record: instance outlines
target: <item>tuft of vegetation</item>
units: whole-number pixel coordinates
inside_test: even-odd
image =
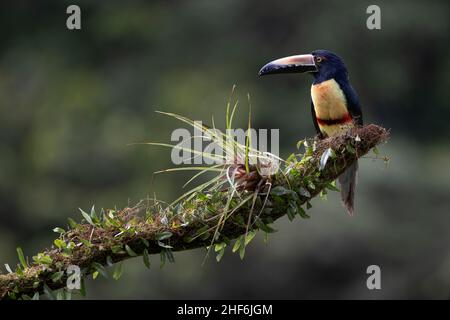
[[[251,136],[247,135],[245,143],[240,143],[215,128],[214,120],[211,128],[176,114],[163,113],[194,127],[201,132],[202,138],[215,142],[225,151],[221,164],[168,169],[160,172],[194,170],[198,172],[186,183],[190,183],[207,172],[215,174],[211,180],[200,184],[169,204],[154,198],[144,199],[134,206],[121,209],[97,209],[93,206],[88,212],[80,209],[81,221],[69,218],[66,228],[57,227],[52,230],[58,234],[51,248],[33,256],[30,263],[21,248],[17,248],[19,263],[14,271],[6,264],[7,274],[0,275],[0,299],[39,299],[43,293],[48,299],[70,299],[74,292],[85,296],[84,279],[90,274],[94,280],[99,276],[118,280],[123,272],[122,260],[142,256],[144,267],[151,268],[151,254],[160,254],[160,267],[175,261],[174,252],[202,247],[207,248],[206,258],[213,252],[219,263],[228,250],[244,258],[247,246],[251,243],[258,231],[264,232],[265,238],[274,231],[273,222],[286,214],[291,221],[297,218],[308,219],[307,211],[312,208],[311,200],[318,195],[324,200],[328,191],[338,191],[334,180],[358,158],[388,139],[389,133],[384,128],[374,125],[353,129],[345,134],[323,140],[305,139],[297,144],[297,151],[284,160],[266,152],[261,152],[251,147]],[[80,269],[80,289],[74,290],[68,289],[67,284],[76,280],[73,274],[67,274],[71,265]],[[237,105],[230,102],[227,107],[226,128],[231,129]],[[202,151],[201,156],[217,160],[217,155]],[[179,147],[162,143],[149,144],[174,148]],[[374,149],[376,159],[379,151]],[[187,149],[193,153],[198,151]],[[251,124],[249,115],[249,129]]]

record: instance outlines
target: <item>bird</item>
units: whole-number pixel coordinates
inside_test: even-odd
[[[356,92],[350,83],[348,70],[342,58],[336,54],[328,50],[316,50],[308,54],[295,55],[282,58],[272,61],[263,66],[259,72],[260,76],[289,73],[310,73],[313,77],[313,81],[311,87],[311,111],[313,122],[319,138],[322,139],[338,135],[345,133],[352,128],[363,125],[363,119],[361,107],[358,96]],[[350,215],[354,215],[354,202],[358,164],[357,160],[338,177],[340,185],[341,199],[347,211]]]

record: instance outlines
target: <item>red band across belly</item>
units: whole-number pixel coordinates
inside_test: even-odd
[[[321,119],[317,117],[316,118],[318,124],[322,125],[326,125],[330,126],[332,125],[343,124],[352,121],[351,115],[347,113],[344,117],[337,119]]]

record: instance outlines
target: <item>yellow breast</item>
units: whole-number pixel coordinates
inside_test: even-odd
[[[334,79],[330,79],[319,84],[312,85],[311,90],[311,96],[314,106],[316,117],[322,120],[336,120],[343,119],[343,123],[329,124],[317,122],[321,131],[321,132],[328,136],[336,135],[346,131],[352,127],[353,123],[350,121],[345,121],[346,118],[350,120],[347,109],[345,96],[338,84]]]
[[[346,99],[344,94],[340,88],[338,84],[334,79],[330,79],[319,84],[312,85],[311,90],[311,95],[317,117],[324,120],[328,120],[339,119],[347,115],[348,111],[346,107]]]

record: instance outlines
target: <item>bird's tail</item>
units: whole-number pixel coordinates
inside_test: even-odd
[[[348,213],[352,216],[354,213],[354,199],[356,188],[356,182],[358,166],[358,162],[356,160],[338,179],[340,184],[341,192],[341,199]]]

